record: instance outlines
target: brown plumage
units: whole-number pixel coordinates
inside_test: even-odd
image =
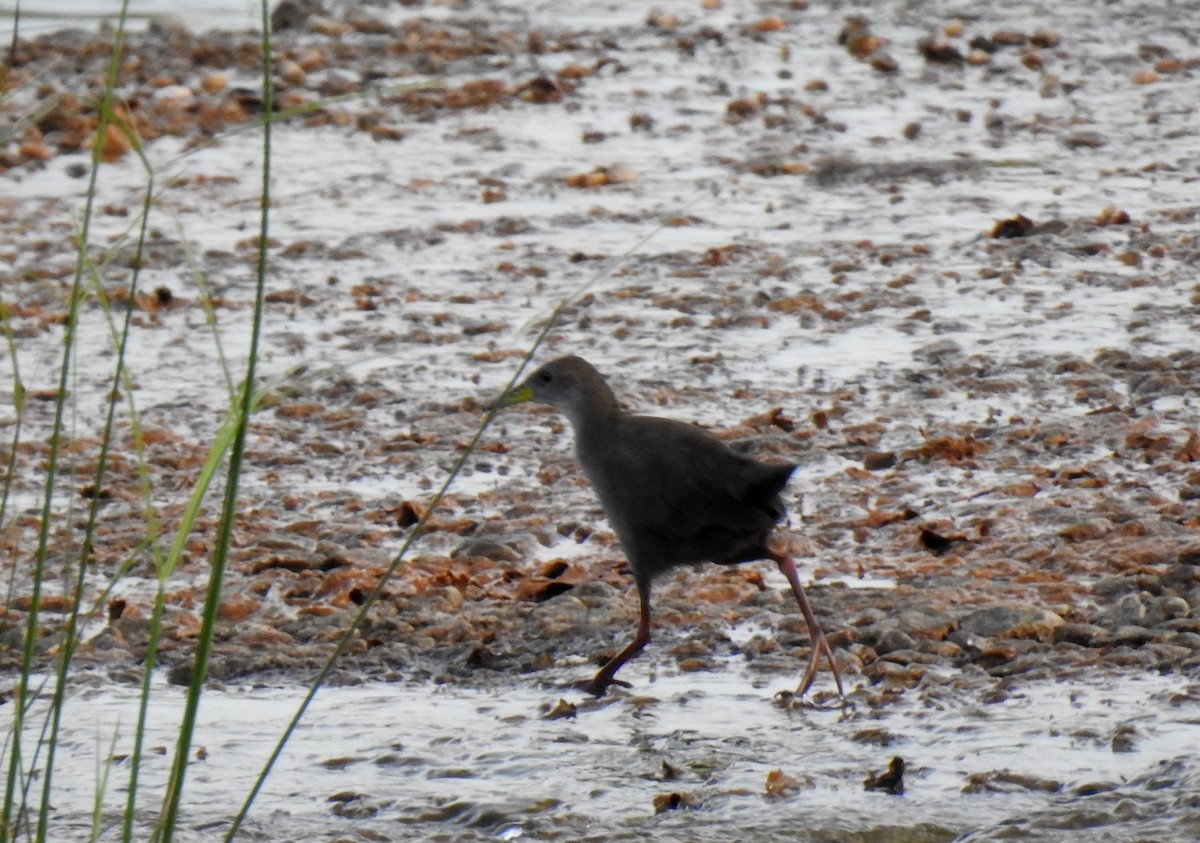
[[[764,463],[740,454],[696,425],[668,419],[624,413],[601,374],[581,357],[566,356],[547,363],[500,401],[501,407],[530,400],[555,406],[567,417],[575,433],[575,454],[595,491],[629,561],[640,598],[640,620],[635,640],[600,670],[586,688],[599,696],[612,684],[627,684],[614,679],[617,670],[650,642],[651,580],[676,566],[707,561],[725,565],[771,558],[787,577],[806,620],[812,641],[812,656],[797,693],[802,694],[811,686],[822,652],[828,657],[840,694],[843,689],[832,652],[813,615],[791,558],[768,547],[770,534],[785,512],[780,494],[795,469],[795,465]]]

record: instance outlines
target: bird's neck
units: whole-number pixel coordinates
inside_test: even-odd
[[[589,399],[587,406],[567,407],[563,409],[575,433],[577,439],[584,440],[599,438],[608,438],[612,429],[622,415],[622,410],[615,396],[604,384],[602,389],[594,390]]]

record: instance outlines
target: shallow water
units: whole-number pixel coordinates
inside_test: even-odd
[[[701,21],[726,30],[731,45],[675,50],[676,36],[647,25],[644,4],[592,4],[487,4],[488,22],[525,30],[593,27],[577,51],[447,69],[455,83],[486,73],[519,84],[538,68],[614,54],[622,63],[586,81],[564,108],[519,106],[450,113],[427,123],[388,113],[408,134],[400,148],[334,127],[279,126],[273,228],[283,243],[352,244],[347,259],[278,257],[271,288],[313,296],[313,307],[274,306],[263,364],[269,378],[302,366],[338,365],[393,386],[361,428],[312,431],[341,448],[309,451],[281,470],[262,457],[291,453],[296,430],[261,418],[259,452],[244,477],[249,509],[269,510],[280,494],[259,476],[278,469],[289,491],[316,503],[269,526],[310,518],[340,533],[364,508],[320,501],[339,491],[373,505],[425,499],[455,453],[429,444],[420,464],[362,458],[372,445],[411,425],[461,442],[477,415],[431,419],[426,405],[495,393],[512,368],[477,364],[477,352],[525,346],[528,324],[601,275],[573,255],[594,252],[619,269],[596,286],[588,318],[567,321],[555,338],[612,371],[638,369],[621,385],[635,406],[653,408],[662,384],[685,384],[655,411],[726,426],[777,401],[798,420],[856,393],[843,422],[885,426],[878,447],[905,451],[942,423],[1023,415],[1074,426],[1111,401],[1134,398],[1134,379],[1095,403],[1013,364],[1064,352],[1092,361],[1105,347],[1161,356],[1195,347],[1194,226],[1183,210],[1195,203],[1194,70],[1136,86],[1137,44],[1160,40],[1191,59],[1191,36],[1135,4],[1105,6],[1103,25],[1079,28],[1084,6],[993,8],[968,30],[1054,26],[1068,37],[1040,75],[1001,52],[992,70],[927,67],[912,44],[963,9],[949,4],[896,4],[872,15],[904,68],[887,79],[847,55],[836,39],[847,9],[815,4],[776,40],[735,36],[758,10],[730,2]],[[636,694],[582,709],[574,719],[542,720],[543,710],[575,692],[521,684],[488,690],[411,683],[322,690],[250,815],[242,839],[606,840],[1195,840],[1200,834],[1197,691],[1184,676],[1096,674],[1092,680],[1009,687],[970,667],[938,675],[896,700],[877,687],[851,692],[849,708],[780,710],[771,699],[784,682],[749,678],[735,661],[720,672],[670,674],[653,651],[624,672]],[[187,175],[161,201],[168,239],[179,222],[214,285],[234,305],[221,318],[232,349],[243,347],[248,297],[243,243],[257,220],[258,138],[236,133],[184,157],[185,139],[165,138],[147,147],[156,168]],[[215,690],[205,696],[180,840],[211,840],[223,831],[303,693],[297,686]],[[976,466],[912,466],[883,491],[934,516],[973,525],[980,509],[1018,511],[1023,504],[987,496],[1038,468],[1084,463],[1131,500],[1147,487],[1177,501],[1176,475],[1148,471],[1119,426],[1091,452],[1001,454]],[[162,259],[145,276],[189,299],[138,333],[138,396],[149,420],[203,443],[218,420],[225,387],[180,261]],[[130,751],[136,701],[127,687],[81,688],[73,693],[54,779],[55,833],[84,838],[105,758]],[[852,539],[840,506],[880,490],[846,480],[860,460],[832,430],[801,449],[809,522],[824,531],[814,562],[843,573],[849,558],[906,565],[913,543],[885,532]],[[465,512],[482,520],[538,486],[545,418],[511,414],[496,437],[524,443],[454,486]],[[812,165],[828,154],[883,164],[957,157],[985,162],[977,176],[943,184],[900,178],[821,183],[748,174],[740,158],[761,154]],[[5,177],[5,198],[30,219],[75,220],[82,183],[66,174],[70,157]],[[944,376],[921,349],[950,340],[984,373],[1009,374],[1012,391],[991,394],[966,377],[916,401],[907,383]],[[81,339],[77,412],[85,428],[108,390],[108,327],[97,320]],[[811,100],[837,125],[727,120],[730,100],[760,93]],[[1014,559],[1029,535],[1059,549],[1064,539],[1036,514],[997,528],[981,553]],[[33,388],[54,384],[62,338],[47,330],[22,338],[22,370]],[[995,222],[1019,212],[1071,226],[1009,252],[986,236]],[[750,303],[756,289],[768,299],[814,290],[839,319],[776,315]],[[641,180],[595,193],[564,188],[565,176],[616,162],[633,165]],[[161,684],[152,710],[150,748],[171,746],[183,692]],[[142,174],[128,159],[103,171],[103,201],[137,206]],[[862,779],[898,754],[911,766],[904,796],[863,792]],[[1164,388],[1149,416],[1182,442],[1195,414]],[[362,311],[331,280],[388,280],[377,311]],[[142,815],[153,820],[170,755],[148,754]],[[1093,579],[1113,552],[1078,541],[1074,581]],[[1101,151],[1068,149],[1060,138],[1080,121],[1112,141]],[[452,316],[436,345],[407,337],[400,313],[420,321]],[[599,524],[590,493],[556,486],[560,508]],[[741,244],[750,258],[705,275],[701,258],[726,244]],[[606,552],[565,538],[522,563]],[[803,782],[793,794],[771,799],[764,784],[774,769]],[[119,810],[127,762],[112,763],[105,809]],[[1108,205],[1129,210],[1137,230],[1090,223]],[[39,272],[41,227],[11,234]],[[130,218],[114,213],[93,221],[99,237],[121,237]],[[1150,516],[1130,506],[1155,540],[1184,515]],[[512,324],[490,340],[465,330],[500,313]],[[655,796],[689,793],[691,807],[654,815]],[[614,293],[632,283],[665,296],[663,305]],[[667,331],[690,298],[702,296],[689,328]],[[483,181],[505,183],[507,202],[481,204]],[[686,212],[696,219],[645,241],[660,220]],[[629,128],[633,111],[656,118],[654,133]],[[895,282],[909,292],[857,310]],[[529,225],[511,236],[489,226],[506,217]],[[1158,255],[1137,238],[1155,231],[1170,248]],[[699,3],[662,2],[690,23]],[[791,274],[777,279],[763,253],[774,250]],[[509,262],[542,270],[511,278],[496,269]],[[448,534],[434,534],[423,550],[449,553]],[[1084,516],[1104,500],[1067,498]],[[1128,248],[1144,255],[1140,266],[1113,259]],[[913,140],[901,134],[910,119],[927,127]],[[594,129],[610,137],[599,147],[580,139]],[[429,4],[419,13],[436,17],[455,5]],[[312,393],[338,411],[350,400]],[[717,299],[742,285],[745,302]],[[724,325],[730,313],[763,319]],[[1056,80],[1087,83],[1073,95]],[[693,361],[721,357],[712,373]]]
[[[968,693],[947,687],[919,689],[884,707],[862,688],[851,692],[844,707],[800,706],[788,711],[772,703],[773,685],[754,686],[733,663],[721,672],[653,676],[652,658],[628,671],[634,692],[594,704],[573,691],[517,685],[491,690],[405,684],[331,688],[321,692],[267,782],[240,837],[253,840],[380,839],[763,840],[920,840],[1069,839],[1073,830],[1103,839],[1189,840],[1200,828],[1200,731],[1194,710],[1197,688],[1178,676],[1101,677],[1091,683],[1044,684]],[[214,689],[204,696],[195,742],[206,754],[190,766],[181,840],[210,840],[223,831],[302,695],[297,687]],[[100,769],[109,767],[105,810],[120,810],[128,760],[104,763],[110,748],[119,757],[131,750],[136,701],[132,688],[78,688],[68,705],[53,798],[60,828],[86,828]],[[145,816],[153,816],[170,761],[161,749],[172,745],[183,691],[161,683],[151,708],[142,791]],[[884,769],[895,754],[907,761],[906,791],[899,796],[863,791],[867,771]],[[777,769],[799,782],[775,798],[766,793],[767,775]],[[679,792],[690,806],[654,815],[654,797]],[[574,718],[542,718],[562,697],[580,704]],[[983,775],[982,793],[965,793],[972,776]]]
[[[256,28],[261,19],[261,6],[258,0],[206,0],[184,4],[168,0],[133,0],[129,3],[127,24],[135,29],[154,19],[174,20],[198,31],[218,28],[235,29]],[[101,23],[116,24],[122,0],[42,0],[22,3],[19,30],[27,37],[67,26],[81,26],[91,30]],[[11,38],[14,2],[0,3],[0,37]]]

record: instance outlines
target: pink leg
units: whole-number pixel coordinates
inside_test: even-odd
[[[809,630],[812,650],[808,666],[796,692],[796,696],[803,696],[812,684],[818,669],[821,654],[825,653],[836,683],[839,696],[844,696],[839,671],[830,646],[816,619],[798,576],[797,570],[791,557],[784,554],[772,553],[771,557],[788,580],[797,600]]]
[[[640,653],[651,640],[650,626],[651,622],[650,597],[649,589],[639,586],[640,614],[637,632],[634,639],[629,645],[606,664],[583,689],[598,698],[605,693],[608,687],[614,684],[629,687],[629,683],[614,679],[616,672],[628,661]]]

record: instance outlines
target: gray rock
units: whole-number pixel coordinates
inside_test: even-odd
[[[1083,646],[1092,646],[1095,636],[1108,633],[1103,627],[1094,624],[1066,622],[1054,630],[1054,643],[1066,642]]]
[[[1186,591],[1195,587],[1200,580],[1200,568],[1189,564],[1177,564],[1168,569],[1160,578],[1164,588],[1182,591]]]
[[[519,537],[512,537],[504,540],[493,537],[474,537],[466,540],[456,547],[450,554],[451,558],[468,557],[480,557],[505,562],[517,562],[526,557],[531,550],[530,540]]]
[[[954,620],[950,615],[935,611],[927,611],[915,608],[903,608],[894,617],[897,627],[918,638],[923,638],[931,640],[943,640],[954,627]]]
[[[1062,617],[1051,611],[1036,607],[1016,607],[998,606],[975,610],[958,621],[958,630],[968,636],[979,636],[991,638],[1033,638],[1048,642],[1054,639],[1055,630],[1066,622]]]
[[[1156,633],[1143,626],[1130,624],[1121,626],[1112,631],[1095,636],[1092,640],[1092,647],[1111,647],[1122,646],[1139,647],[1156,638]]]
[[[1183,597],[1169,595],[1150,599],[1147,603],[1147,609],[1144,623],[1148,626],[1157,626],[1167,621],[1188,617],[1191,613],[1191,607]]]
[[[898,664],[913,665],[927,665],[942,664],[948,660],[935,654],[929,653],[914,649],[897,649],[881,657],[887,660]]]
[[[912,636],[895,626],[878,631],[878,634],[872,636],[873,641],[869,641],[880,656],[902,650],[911,650],[916,648],[916,642]]]
[[[1147,610],[1141,594],[1125,594],[1116,604],[1101,611],[1093,618],[1092,622],[1111,631],[1130,625],[1141,625],[1146,617]]]
[[[1150,574],[1137,574],[1133,575],[1116,575],[1103,578],[1097,581],[1092,587],[1093,592],[1098,595],[1111,596],[1143,591],[1154,593],[1161,591],[1162,584],[1160,578]]]
[[[610,584],[599,580],[590,580],[579,585],[572,591],[571,596],[579,601],[588,608],[609,607],[623,596],[623,592]]]

